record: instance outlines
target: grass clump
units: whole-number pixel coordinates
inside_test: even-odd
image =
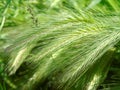
[[[118,80],[120,79],[119,67],[120,61],[119,63],[120,55],[119,50],[120,50],[119,46],[120,38],[120,25],[119,27],[120,20],[120,16],[118,11],[120,10],[119,6],[120,6],[119,0],[118,1],[108,0],[105,1],[101,0],[64,0],[49,0],[47,1],[43,0],[40,2],[39,0],[31,1],[20,1],[22,0],[15,1],[11,0],[7,0],[6,3],[9,1],[9,5],[8,10],[5,15],[12,24],[14,20],[15,25],[8,25],[8,22],[1,22],[0,43],[0,77],[2,78],[0,82],[0,89],[3,90],[19,90],[17,89],[24,90],[87,90],[108,89],[112,89],[114,88],[119,89],[120,82]],[[7,16],[10,9],[16,12],[14,15]],[[23,22],[19,23],[19,15],[21,18]],[[15,6],[15,9],[11,8]],[[111,75],[112,72],[115,75]],[[18,19],[14,19],[14,17]],[[26,10],[22,9],[25,8]]]

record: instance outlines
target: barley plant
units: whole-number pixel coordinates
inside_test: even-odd
[[[120,0],[0,0],[0,90],[120,90]]]

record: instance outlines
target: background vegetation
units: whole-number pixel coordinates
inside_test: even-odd
[[[120,90],[120,11],[120,0],[0,0],[0,62],[0,90]]]

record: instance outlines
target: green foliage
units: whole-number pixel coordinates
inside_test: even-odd
[[[120,12],[119,14],[120,6],[120,0],[116,1],[112,0],[32,0],[25,1],[21,0],[1,0],[0,3],[1,8],[0,15],[1,13],[0,21],[1,19],[0,34],[0,90],[16,90],[20,89],[21,90],[93,90],[102,89],[119,90],[120,81],[120,60],[120,26]]]

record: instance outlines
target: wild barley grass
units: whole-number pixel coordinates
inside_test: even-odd
[[[119,49],[114,46],[119,43],[120,39],[120,30],[119,22],[120,24],[119,9],[119,1],[107,0],[108,1],[99,0],[95,0],[91,1],[83,0],[79,1],[79,0],[74,1],[72,0],[58,0],[42,1],[42,5],[45,7],[40,9],[45,11],[40,11],[40,14],[36,14],[39,16],[32,15],[37,13],[39,0],[34,2],[30,1],[31,2],[24,2],[25,9],[29,7],[32,11],[28,12],[29,16],[26,11],[18,10],[22,7],[15,9],[16,13],[13,15],[17,18],[19,16],[17,12],[24,17],[27,16],[33,18],[31,21],[29,19],[27,24],[19,26],[17,26],[11,30],[6,31],[5,27],[1,32],[0,41],[2,40],[6,41],[2,44],[0,44],[0,56],[2,63],[1,65],[4,64],[2,71],[0,72],[0,76],[5,83],[5,86],[0,80],[0,88],[10,88],[10,90],[14,89],[27,90],[31,90],[40,89],[44,90],[48,89],[55,90],[96,90],[99,86],[104,80],[106,78],[111,66],[110,66],[116,53],[115,52]],[[20,4],[16,1],[11,4],[15,3],[15,7]],[[37,25],[33,22],[38,19]],[[1,24],[2,28],[4,26],[3,21]],[[14,21],[10,16],[9,19]],[[2,76],[3,72],[6,76]],[[11,10],[11,6],[8,10]]]

